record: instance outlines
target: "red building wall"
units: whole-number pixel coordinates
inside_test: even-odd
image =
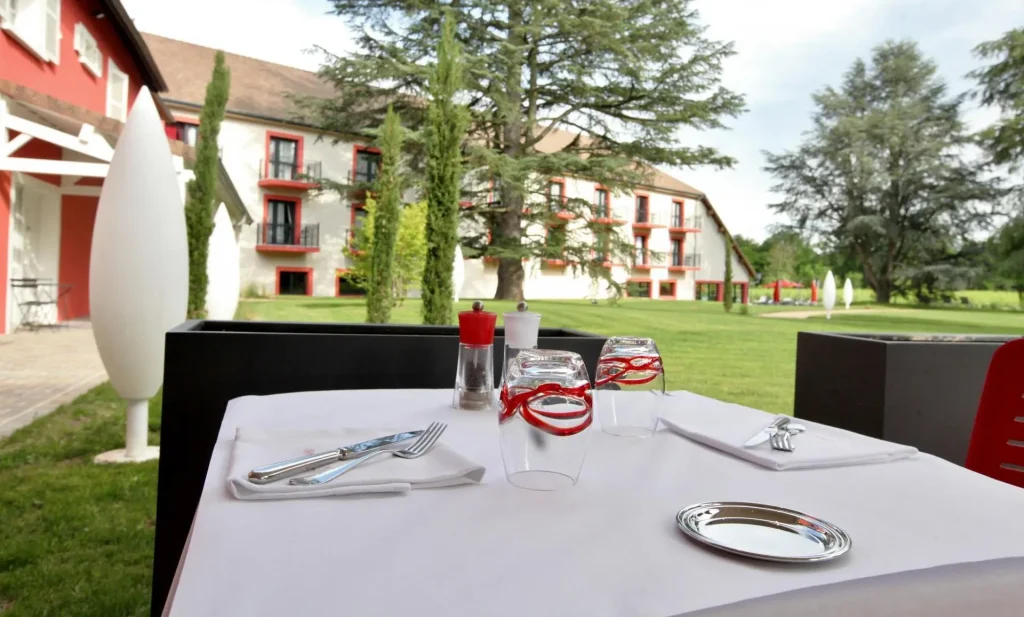
[[[60,320],[89,316],[89,280],[90,256],[93,230],[98,203],[98,197],[72,196],[66,195],[61,198],[61,231],[58,280],[63,284],[71,284],[71,289],[60,308]]]
[[[0,32],[0,77],[64,101],[102,114],[106,114],[107,59],[112,57],[118,68],[129,76],[129,104],[133,103],[142,84],[141,76],[127,48],[122,42],[109,19],[100,19],[94,16],[103,7],[95,0],[63,0],[61,7],[61,33],[60,56],[58,65],[40,60],[9,35]],[[83,23],[96,40],[103,57],[103,78],[97,78],[82,65],[74,48],[74,31],[76,23]]]

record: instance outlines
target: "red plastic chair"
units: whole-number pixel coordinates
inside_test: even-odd
[[[993,355],[987,374],[977,413],[966,460],[966,468],[1001,481],[1024,488],[1024,339],[1018,339],[1000,346]]]

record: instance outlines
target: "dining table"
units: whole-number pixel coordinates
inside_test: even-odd
[[[453,410],[451,389],[318,391],[236,398],[228,402],[201,496],[163,613],[169,617],[343,615],[594,617],[748,616],[827,617],[976,615],[1018,617],[1024,613],[1024,491],[923,453],[891,462],[822,468],[776,470],[760,466],[663,428],[647,439],[615,437],[591,426],[586,458],[577,484],[563,490],[546,492],[519,489],[505,480],[496,412]],[[236,499],[228,490],[227,477],[236,433],[240,428],[270,431],[425,428],[432,420],[448,423],[441,442],[486,470],[481,482],[401,493],[252,501]],[[834,560],[816,563],[771,563],[717,551],[689,539],[677,526],[676,513],[692,504],[723,501],[771,504],[810,514],[844,529],[852,540],[852,549]],[[682,399],[697,407],[706,400],[695,396]]]

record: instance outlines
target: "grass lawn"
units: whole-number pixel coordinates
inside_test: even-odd
[[[90,463],[94,454],[123,445],[124,406],[109,385],[103,385],[0,442],[0,617],[115,617],[148,615],[157,467],[155,462],[126,466],[100,466]],[[759,318],[757,314],[778,309],[751,307],[751,315],[724,314],[720,304],[626,300],[616,307],[575,302],[533,302],[530,307],[544,315],[542,325],[571,327],[604,334],[631,334],[655,337],[665,358],[669,388],[684,389],[772,411],[787,412],[792,410],[796,331],[807,330],[978,333],[1024,333],[1024,314],[980,311],[895,309],[835,315],[828,323],[821,315],[801,320]],[[238,312],[243,318],[303,321],[364,321],[366,309],[360,300],[301,298],[244,301]],[[419,322],[419,302],[411,301],[395,311],[393,322]],[[150,441],[157,444],[160,418],[159,398],[151,404]],[[488,302],[488,308],[500,312],[514,309],[512,303]],[[469,308],[469,301],[460,303],[459,309]]]
[[[959,308],[961,297],[967,297],[973,307],[1007,309],[1022,309],[1020,298],[1016,292],[1001,290],[962,290],[949,293],[954,297],[953,306],[948,308]],[[875,293],[870,289],[854,289],[854,304],[873,304],[875,300]],[[805,300],[810,299],[810,289],[805,287],[801,289],[784,289],[781,297]],[[763,296],[771,299],[774,293],[772,289],[760,287],[751,289],[749,293],[751,302]],[[892,303],[903,305],[916,304],[917,300],[912,296],[906,298],[898,297],[892,299]],[[842,304],[842,280],[837,280],[837,303]],[[942,302],[935,305],[941,307]]]

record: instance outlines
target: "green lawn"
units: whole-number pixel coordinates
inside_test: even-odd
[[[5,617],[115,617],[148,615],[157,468],[155,462],[129,466],[98,466],[91,463],[94,454],[123,445],[124,407],[109,385],[103,385],[0,442],[0,616]],[[544,314],[543,325],[571,327],[606,334],[631,334],[654,337],[665,359],[669,388],[686,389],[772,411],[789,412],[792,407],[796,332],[804,330],[979,333],[1024,333],[1024,314],[982,311],[897,309],[845,314],[841,310],[827,323],[822,314],[805,320],[763,318],[756,315],[777,309],[751,307],[751,315],[724,314],[720,304],[626,300],[616,307],[575,302],[533,302],[531,308]],[[304,321],[363,321],[366,309],[359,300],[302,298],[243,302],[238,314],[244,318]],[[394,322],[419,322],[419,304],[413,300],[395,311]],[[151,442],[158,443],[160,411],[158,398],[151,406]],[[513,309],[512,302],[486,302],[489,309],[501,312]]]
[[[962,290],[950,293],[954,298],[952,307],[947,305],[943,308],[959,308],[961,297],[967,297],[973,308],[1002,309],[1021,309],[1021,299],[1015,291],[993,290]],[[854,304],[870,304],[875,302],[874,292],[870,289],[854,289]],[[804,300],[810,299],[810,288],[788,289],[782,291],[782,297]],[[773,290],[765,288],[751,288],[750,293],[750,300],[754,301],[762,296],[773,298]],[[893,297],[893,303],[900,305],[916,304],[917,300],[912,296],[907,298]],[[842,303],[842,281],[837,280],[837,302]],[[935,306],[944,306],[941,302]]]

